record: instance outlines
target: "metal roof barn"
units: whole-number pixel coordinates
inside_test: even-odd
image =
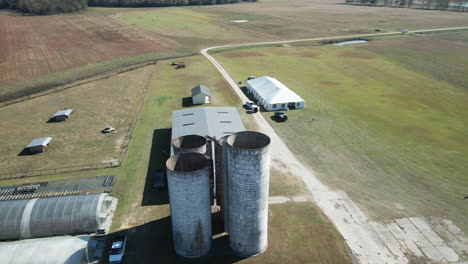
[[[245,130],[245,128],[238,111],[233,107],[202,107],[198,108],[195,108],[173,111],[172,130],[172,138],[173,140],[182,136],[191,135],[195,134],[196,135],[213,137],[220,139],[221,137]]]
[[[38,153],[46,151],[48,146],[52,139],[52,137],[45,137],[41,138],[33,139],[26,147],[27,151],[28,149],[30,153],[35,154],[33,153]]]
[[[88,263],[86,260],[86,251],[90,237],[88,236],[61,236],[59,237],[43,238],[22,240],[10,242],[4,242],[0,243],[0,262],[3,264],[16,264],[20,263],[35,264],[77,264]]]
[[[202,104],[209,103],[210,101],[210,95],[211,97],[210,89],[207,87],[202,85],[198,85],[191,89],[192,97],[192,103],[195,104]]]
[[[247,91],[252,94],[258,101],[258,105],[263,105],[266,110],[270,111],[288,109],[297,109],[304,108],[305,104],[303,99],[287,87],[276,79],[268,76],[264,76],[246,81]]]
[[[68,234],[93,233],[107,224],[106,220],[110,220],[109,213],[109,207],[114,199],[107,194],[80,195],[45,198],[39,198],[27,200],[20,200],[0,201],[0,240],[5,240],[62,235]]]
[[[56,121],[64,121],[69,118],[71,114],[74,110],[75,109],[64,109],[66,110],[61,110],[56,112],[53,116],[53,117],[55,120]]]

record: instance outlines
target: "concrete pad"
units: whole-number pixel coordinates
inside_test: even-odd
[[[409,238],[405,232],[395,223],[390,223],[392,224],[387,225],[387,229],[399,240],[404,243],[409,251],[414,255],[419,257],[423,257],[424,255],[414,242],[410,239]]]
[[[438,251],[442,253],[443,256],[450,262],[455,262],[459,260],[459,256],[455,252],[453,249],[445,245],[443,246],[439,246],[437,247]]]
[[[292,200],[295,202],[303,202],[310,201],[310,198],[305,196],[294,196],[296,197],[292,197]]]
[[[273,197],[269,197],[269,204],[280,204],[285,203],[290,201],[292,200],[288,197],[280,196],[275,196]]]
[[[439,237],[432,229],[423,217],[411,217],[407,219],[409,219],[423,234],[434,246],[444,246],[446,245],[442,238]]]
[[[395,219],[395,221],[404,231],[411,240],[417,245],[421,248],[422,247],[431,247],[433,246],[416,227],[412,224],[408,218],[401,218],[399,219]]]
[[[373,227],[376,231],[379,236],[387,246],[393,254],[399,257],[404,257],[404,254],[401,249],[401,246],[397,239],[393,236],[391,232],[385,228],[385,226],[377,222],[370,222]],[[408,260],[406,259],[405,259],[407,264]]]

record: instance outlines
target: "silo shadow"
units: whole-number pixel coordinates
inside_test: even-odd
[[[158,171],[165,171],[166,167],[165,166],[166,161],[170,156],[171,128],[163,128],[154,130],[153,134],[151,150],[150,156],[148,164],[148,169],[141,206],[169,204],[167,185],[167,181],[165,179],[165,186],[161,188],[155,188],[154,185],[155,176]]]

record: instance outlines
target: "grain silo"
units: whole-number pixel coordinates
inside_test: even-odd
[[[198,135],[185,135],[187,136],[182,136],[172,140],[173,154],[176,155],[184,153],[190,153],[188,152],[206,154],[207,152],[207,140],[205,137]]]
[[[268,225],[268,207],[269,185],[270,157],[269,150],[270,138],[266,135],[258,132],[248,131],[234,133],[228,137],[226,142],[227,147],[228,169],[228,197],[229,209],[228,213],[230,242],[231,247],[236,254],[245,257],[252,256],[263,252],[267,247],[268,243],[267,239]]]
[[[211,215],[210,190],[210,168],[208,158],[204,155],[197,153],[184,153],[169,158],[166,164],[167,168],[168,181],[172,227],[175,251],[183,257],[194,258],[202,256],[209,252],[211,245],[212,236]]]

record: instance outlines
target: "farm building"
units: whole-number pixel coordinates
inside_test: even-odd
[[[283,84],[276,79],[266,76],[253,79],[247,81],[247,88],[248,92],[252,94],[258,100],[258,104],[264,106],[265,109],[269,111],[288,109],[297,109],[304,108],[305,104],[303,99]]]
[[[51,137],[45,137],[41,138],[34,139],[26,146],[26,150],[27,150],[32,154],[44,152],[46,151],[52,139]]]
[[[66,235],[88,233],[93,233],[100,229],[106,229],[110,226],[112,205],[116,203],[116,199],[106,194],[92,194],[88,195],[79,195],[56,197],[19,200],[10,200],[0,201],[0,240],[7,240]]]
[[[182,136],[191,135],[207,136],[214,137],[218,139],[225,136],[241,131],[246,131],[240,116],[236,108],[232,107],[199,107],[201,108],[196,108],[173,111],[172,130],[172,139],[176,139]]]
[[[196,105],[199,104],[203,104],[210,103],[210,89],[207,87],[202,85],[198,85],[191,89],[192,97],[192,103]]]
[[[31,264],[40,264],[44,263],[55,264],[79,264],[88,263],[87,258],[88,260],[88,247],[93,239],[89,236],[60,236],[58,237],[42,238],[22,240],[0,243],[0,255],[1,263],[6,264],[26,263]]]
[[[52,118],[53,118],[54,121],[59,122],[67,120],[70,116],[74,109],[64,109],[66,110],[61,110],[55,113]]]

